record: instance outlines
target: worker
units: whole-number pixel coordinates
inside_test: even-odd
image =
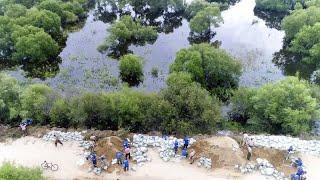
[[[20,126],[23,136],[27,136],[28,134],[27,129],[27,125],[23,123],[22,123],[18,126]]]
[[[302,167],[303,165],[302,159],[300,157],[293,162],[293,166],[298,167]]]
[[[125,148],[124,152],[125,150],[125,159],[131,159],[130,152],[131,151],[129,147]]]
[[[175,154],[177,154],[178,148],[179,147],[178,140],[175,140],[174,145],[174,150]]]
[[[129,143],[127,139],[125,139],[123,143],[123,147],[125,150],[128,146],[129,148]]]
[[[244,133],[246,134],[243,134],[243,138],[241,144],[242,147],[246,145],[249,138],[248,134]]]
[[[92,152],[87,158],[87,160],[90,159],[94,167],[97,167],[97,161],[96,154]]]
[[[250,160],[252,155],[252,147],[248,146],[247,146],[247,152],[248,150],[247,155],[247,160],[251,161]]]
[[[196,153],[194,149],[192,149],[189,156],[190,162],[190,164],[193,164],[195,160],[195,155]]]
[[[291,180],[300,180],[305,179],[305,176],[304,175],[306,174],[306,170],[305,172],[302,167],[300,167],[298,168],[296,173],[291,175]]]
[[[125,171],[129,171],[129,160],[127,159],[125,159],[123,164],[124,170]]]
[[[290,155],[294,153],[293,149],[293,145],[292,147],[291,145],[287,151],[287,154],[285,159],[288,160],[290,156]]]
[[[62,145],[63,147],[63,144],[59,138],[56,134],[54,134],[55,142],[54,143],[56,148],[58,143]]]
[[[116,153],[117,164],[118,163],[120,165],[122,165],[123,161],[122,163],[123,156],[123,153],[119,151]]]
[[[184,147],[182,148],[188,148],[189,142],[189,138],[186,136],[185,135],[184,142]]]
[[[182,157],[183,157],[187,158],[188,156],[187,148],[184,147],[182,150]]]

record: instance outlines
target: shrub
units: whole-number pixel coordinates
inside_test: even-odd
[[[42,171],[38,168],[28,168],[20,166],[19,167],[15,166],[12,164],[8,163],[4,163],[0,168],[0,179],[3,180],[43,180],[45,179],[42,174]]]
[[[126,82],[131,86],[137,85],[141,82],[143,81],[143,65],[142,58],[139,57],[135,55],[129,54],[122,57],[121,56],[119,68],[120,70],[120,76],[122,80]]]
[[[35,122],[44,125],[44,124],[48,124],[49,120],[49,114],[53,103],[55,98],[55,96],[52,89],[49,87],[43,84],[34,84],[29,86],[23,91],[23,92],[21,96],[22,112],[23,113],[21,113],[23,117],[33,118]]]

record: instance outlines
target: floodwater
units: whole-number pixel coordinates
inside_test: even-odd
[[[211,40],[211,42],[218,41],[221,43],[221,47],[239,60],[243,65],[243,72],[240,83],[241,86],[259,86],[263,84],[283,78],[282,72],[272,62],[273,54],[281,49],[284,32],[279,30],[279,28],[268,19],[264,20],[255,15],[254,10],[255,0],[242,0],[221,13],[225,22],[213,30],[217,33]],[[102,43],[108,35],[106,30],[110,25],[109,21],[102,18],[105,17],[110,18],[109,14],[101,14],[97,9],[89,11],[86,21],[81,29],[70,33],[66,42],[66,46],[60,54],[62,60],[60,64],[56,65],[56,71],[51,73],[51,77],[43,79],[35,78],[30,79],[34,81],[41,81],[46,83],[53,87],[62,91],[73,90],[116,90],[120,85],[118,65],[118,60],[109,57],[97,51],[97,47]],[[169,24],[173,31],[160,31],[157,39],[154,43],[143,46],[136,46],[132,45],[128,48],[135,54],[144,58],[144,81],[136,88],[148,91],[158,91],[165,86],[165,80],[169,72],[169,66],[174,60],[176,52],[183,48],[190,47],[189,37],[190,31],[187,20],[181,16],[173,20],[173,24]],[[20,79],[25,79],[26,73],[19,68],[7,71]],[[150,74],[152,68],[157,68],[160,75],[156,78]],[[165,18],[161,16],[156,19],[162,19]]]

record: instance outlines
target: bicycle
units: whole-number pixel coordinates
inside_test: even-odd
[[[57,164],[49,163],[46,161],[44,161],[41,165],[42,168],[45,169],[51,169],[53,171],[57,171],[59,168]]]

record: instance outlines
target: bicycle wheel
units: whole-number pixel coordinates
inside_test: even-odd
[[[41,165],[41,166],[43,169],[47,169],[48,167],[48,166],[47,162],[43,162]]]
[[[57,171],[59,168],[57,164],[52,164],[51,169],[53,171]]]

